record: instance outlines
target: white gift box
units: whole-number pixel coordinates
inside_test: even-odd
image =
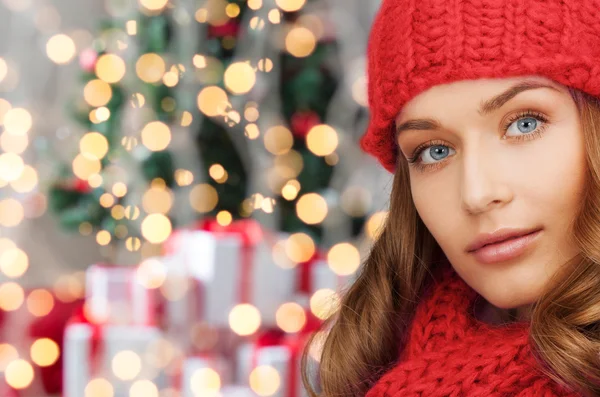
[[[274,326],[276,322],[276,312],[280,305],[286,302],[294,292],[297,273],[292,269],[278,266],[273,259],[271,243],[263,239],[248,247],[244,247],[244,243],[239,235],[232,233],[226,233],[201,230],[182,230],[177,232],[177,249],[183,252],[191,276],[203,283],[205,300],[203,304],[204,319],[210,326],[229,328],[229,312],[239,303],[248,303],[259,309],[262,326]]]
[[[181,397],[205,397],[215,391],[214,373],[209,373],[205,370],[209,369],[215,372],[219,377],[219,383],[220,387],[229,384],[233,382],[231,363],[221,356],[216,354],[208,356],[189,357],[185,359],[182,370]]]
[[[107,325],[102,325],[100,344],[96,357],[92,351],[93,326],[85,323],[69,324],[65,331],[63,358],[63,397],[81,397],[87,395],[85,390],[90,381],[97,378],[103,378],[111,384],[113,390],[112,397],[129,397],[131,387],[140,380],[152,381],[159,391],[168,386],[168,377],[156,359],[149,359],[153,344],[160,341],[162,337],[160,330],[154,327]],[[117,377],[116,370],[121,377]]]
[[[292,397],[292,393],[290,389],[290,365],[295,365],[296,388],[294,397],[308,397],[308,394],[304,388],[301,377],[300,367],[301,359],[301,352],[297,355],[295,363],[291,363],[292,356],[289,348],[283,345],[260,347],[256,352],[256,367],[265,365],[273,367],[278,372],[280,384],[275,393],[270,395],[272,397]],[[250,375],[254,369],[252,356],[255,352],[255,346],[251,343],[246,343],[239,347],[237,361],[237,382],[243,385],[249,385],[249,379]],[[264,378],[260,377],[260,383],[270,384],[276,380],[266,372]]]
[[[155,291],[146,288],[137,278],[137,267],[123,266],[107,266],[94,264],[86,270],[86,300],[87,314],[98,322],[109,323],[115,325],[150,325],[154,323],[156,306]]]

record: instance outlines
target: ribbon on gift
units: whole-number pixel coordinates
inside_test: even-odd
[[[304,294],[311,295],[313,291],[313,284],[312,282],[314,265],[318,262],[324,259],[318,250],[315,250],[315,252],[313,255],[308,261],[298,264],[298,273],[296,291]]]
[[[308,338],[312,332],[316,330],[316,323],[307,323],[300,333],[288,334],[279,329],[266,329],[257,337],[252,346],[251,367],[253,369],[257,367],[258,360],[258,356],[263,348],[275,346],[282,346],[286,347],[289,353],[289,359],[287,369],[287,384],[281,386],[287,388],[287,397],[297,397],[297,391],[300,380],[299,378],[298,361],[301,356],[302,351]]]
[[[90,375],[97,374],[100,366],[100,358],[102,357],[103,343],[103,329],[102,324],[94,321],[86,315],[84,304],[76,309],[67,324],[67,327],[76,324],[84,324],[90,327],[91,331],[89,356],[90,370]]]

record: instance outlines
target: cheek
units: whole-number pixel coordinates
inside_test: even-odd
[[[459,228],[456,226],[464,223],[464,218],[461,222],[460,204],[453,193],[458,181],[453,180],[451,175],[446,174],[444,178],[436,178],[432,176],[429,181],[420,180],[416,182],[411,181],[411,190],[413,199],[417,212],[425,225],[443,250],[447,252],[451,247],[456,246],[461,236]]]

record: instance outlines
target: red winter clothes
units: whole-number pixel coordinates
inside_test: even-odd
[[[488,324],[477,319],[471,314],[473,305],[478,295],[449,265],[440,270],[442,277],[437,284],[433,284],[418,306],[410,330],[406,348],[402,352],[398,364],[382,376],[368,392],[365,397],[509,397],[582,397],[577,393],[568,391],[540,372],[539,365],[533,357],[528,342],[529,322],[522,322],[499,325]]]

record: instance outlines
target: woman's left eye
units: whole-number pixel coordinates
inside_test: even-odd
[[[527,133],[534,131],[538,128],[539,123],[537,118],[533,117],[525,117],[518,119],[510,124],[507,129],[507,133],[510,132],[514,132],[518,134]]]

